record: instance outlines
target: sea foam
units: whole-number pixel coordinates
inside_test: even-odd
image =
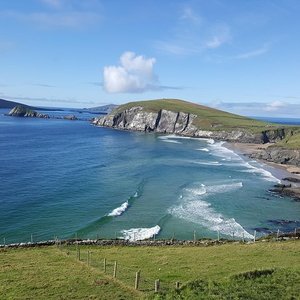
[[[156,226],[148,228],[132,228],[128,230],[122,230],[121,233],[122,233],[125,240],[134,241],[143,240],[151,238],[159,233],[161,229],[159,225],[156,225]]]
[[[179,204],[169,209],[169,213],[176,217],[199,224],[213,231],[220,231],[221,234],[228,235],[232,235],[233,232],[236,237],[244,237],[252,240],[253,236],[246,231],[234,218],[227,218],[213,208],[210,203],[204,200],[211,194],[228,192],[237,189],[242,188],[242,182],[232,182],[234,183],[207,186],[197,183],[191,185],[183,189],[182,194],[179,198],[180,202]]]
[[[125,202],[120,206],[111,211],[108,215],[109,216],[119,216],[125,212],[129,205],[128,201]]]

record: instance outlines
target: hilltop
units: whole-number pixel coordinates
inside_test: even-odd
[[[2,109],[6,108],[11,109],[17,106],[24,106],[30,109],[37,109],[37,108],[26,105],[18,102],[12,101],[1,99],[0,100],[0,109]]]
[[[95,119],[93,123],[97,125],[129,130],[135,130],[139,131],[176,134],[180,135],[207,138],[213,138],[219,140],[249,143],[261,143],[276,142],[282,140],[291,135],[293,130],[298,127],[293,127],[265,122],[234,114],[197,104],[177,99],[160,99],[144,101],[131,102],[121,105],[114,110],[107,116]]]

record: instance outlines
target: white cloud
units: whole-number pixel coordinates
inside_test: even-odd
[[[290,102],[276,100],[272,102],[232,102],[214,101],[208,104],[210,106],[223,110],[233,113],[250,116],[273,117],[282,117],[299,118],[300,112],[300,104],[296,103],[288,103]]]
[[[262,55],[268,52],[269,51],[269,47],[267,44],[262,47],[253,51],[248,52],[240,54],[235,57],[238,59],[247,59],[258,56]]]
[[[223,44],[228,42],[231,40],[231,36],[230,29],[227,25],[220,25],[215,28],[214,28],[210,34],[211,35],[206,41],[204,44],[204,48],[210,49],[214,49],[218,48],[223,45]]]
[[[159,89],[160,87],[158,84],[157,77],[154,75],[153,68],[156,61],[155,58],[147,58],[141,55],[137,55],[133,52],[126,52],[121,55],[120,60],[120,66],[108,66],[104,67],[103,78],[103,86],[105,90],[109,93],[136,93],[143,92],[149,90]]]
[[[267,104],[264,108],[265,111],[270,112],[278,111],[279,110],[286,106],[286,104],[284,102],[280,101],[274,101],[272,102]]]
[[[189,21],[196,24],[199,24],[201,21],[202,20],[200,16],[196,14],[194,10],[190,7],[185,7],[182,12],[180,19],[183,20]]]
[[[226,23],[216,22],[211,22],[202,17],[193,9],[189,6],[187,6],[182,9],[178,20],[174,27],[173,32],[166,40],[158,40],[154,42],[155,49],[168,54],[177,55],[197,55],[205,53],[206,51],[215,50],[231,40],[231,29]]]

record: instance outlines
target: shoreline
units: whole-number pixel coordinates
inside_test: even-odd
[[[299,179],[300,179],[300,174],[295,174],[294,172],[298,172],[300,173],[300,167],[289,165],[281,164],[264,160],[256,159],[252,159],[254,160],[263,164],[267,167],[271,167],[266,169],[271,172],[273,176],[274,176],[280,180],[281,180],[286,177],[293,177]],[[269,144],[263,144],[243,143],[239,143],[225,142],[224,145],[227,148],[242,156],[246,157],[250,160],[249,155],[254,154],[252,153],[257,153],[269,147],[271,145]],[[274,173],[274,169],[276,170]]]

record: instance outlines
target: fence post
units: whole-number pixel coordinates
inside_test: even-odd
[[[234,232],[232,232],[232,237],[234,241]]]
[[[78,260],[80,261],[81,260],[80,249],[78,246]]]
[[[156,239],[156,235],[154,233],[153,238],[154,242]]]
[[[279,238],[279,234],[280,232],[278,228],[277,233],[277,241]]]
[[[31,243],[33,243],[33,234],[31,234]]]
[[[180,288],[180,282],[177,281],[175,284],[175,288],[178,289]]]
[[[296,227],[294,231],[295,237],[297,237],[297,229]]]
[[[218,235],[217,240],[220,241],[220,231],[218,229]]]
[[[254,230],[254,235],[253,242],[256,242],[256,230]]]
[[[6,246],[6,238],[5,237],[3,238],[4,246]]]
[[[158,278],[156,281],[155,279],[155,292],[158,292],[160,287],[160,282]]]
[[[242,236],[242,241],[245,242],[244,233],[243,231]]]
[[[139,286],[140,276],[140,270],[136,272],[135,283],[135,289],[138,290]]]
[[[117,274],[117,261],[115,261],[114,266],[113,277],[116,278]]]
[[[196,241],[196,231],[194,229],[193,236],[194,244]]]
[[[90,251],[87,251],[87,263],[88,267],[89,265],[90,261],[89,263],[90,255]]]

